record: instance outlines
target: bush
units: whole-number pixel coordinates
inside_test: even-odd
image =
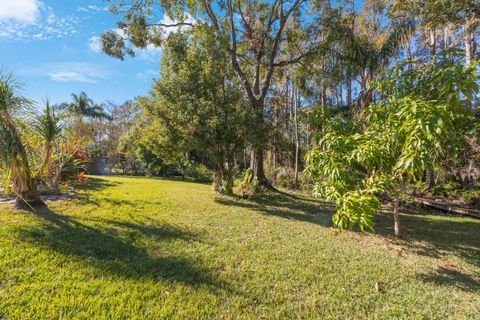
[[[190,165],[186,166],[185,170],[184,168],[184,173],[186,177],[193,179],[194,181],[201,182],[212,182],[212,179],[213,173],[209,168],[202,164],[198,163],[191,163]]]
[[[266,174],[269,180],[276,186],[289,189],[313,190],[314,180],[305,175],[302,171],[299,172],[298,183],[296,184],[294,179],[295,173],[293,168],[283,167],[272,168],[266,167]]]

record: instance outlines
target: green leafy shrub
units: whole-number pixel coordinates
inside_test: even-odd
[[[193,179],[194,181],[201,182],[212,182],[213,171],[209,169],[209,168],[202,164],[193,162],[188,165],[187,164],[184,168],[184,175],[189,178]]]

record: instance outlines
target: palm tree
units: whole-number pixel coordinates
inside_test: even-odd
[[[84,117],[89,118],[95,119],[110,118],[109,114],[106,114],[102,106],[94,103],[92,99],[89,98],[85,92],[81,92],[79,95],[75,94],[71,94],[73,101],[70,103],[64,103],[59,107],[68,114],[74,116],[84,118]]]
[[[40,177],[44,176],[48,177],[51,171],[52,167],[52,159],[51,155],[54,141],[59,137],[62,131],[62,127],[60,123],[61,120],[60,117],[56,116],[54,110],[47,100],[45,108],[41,115],[37,116],[33,124],[33,127],[38,134],[44,139],[44,144],[45,158],[43,163],[38,173]]]
[[[37,187],[32,175],[25,147],[21,139],[18,122],[28,107],[32,106],[32,101],[21,95],[21,86],[14,78],[12,74],[4,74],[0,72],[0,159],[5,169],[7,176],[5,189],[9,190],[12,189],[17,196],[16,207],[21,208],[27,208],[33,205],[38,205],[42,203],[37,192]]]
[[[380,46],[376,45],[371,37],[354,33],[349,30],[345,30],[345,38],[342,50],[345,59],[351,76],[355,75],[359,76],[360,88],[360,95],[357,102],[357,108],[361,110],[371,102],[373,92],[368,87],[368,83],[381,71],[387,66],[392,58],[396,56],[399,51],[407,41],[409,41],[415,29],[415,22],[409,20],[397,24],[391,27],[389,31],[385,36],[385,39]],[[352,91],[348,87],[347,90]]]
[[[111,118],[104,110],[102,106],[94,103],[92,99],[90,99],[84,91],[79,94],[72,94],[72,103],[64,103],[58,106],[59,110],[63,111],[66,116],[73,117],[75,122],[75,127],[77,131],[77,136],[83,136],[82,132],[83,126],[83,118],[98,119],[109,119]]]

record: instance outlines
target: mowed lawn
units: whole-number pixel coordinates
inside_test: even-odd
[[[467,218],[437,215],[402,215],[404,236],[402,241],[393,240],[390,214],[378,216],[377,234],[363,234],[356,232],[338,233],[330,227],[331,209],[315,200],[297,196],[278,195],[273,197],[244,200],[215,196],[210,185],[148,178],[118,177],[93,177],[74,200],[49,203],[49,209],[36,214],[10,210],[9,206],[0,206],[0,319],[340,319],[480,319],[480,221]]]

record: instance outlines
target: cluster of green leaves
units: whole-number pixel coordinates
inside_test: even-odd
[[[205,155],[215,163],[216,169],[222,173],[224,181],[231,183],[231,172],[234,152],[242,147],[247,125],[247,115],[237,81],[231,69],[226,51],[221,44],[221,40],[212,31],[210,27],[198,27],[187,33],[178,32],[165,39],[160,77],[155,83],[150,96],[137,100],[145,112],[143,125],[135,128],[128,134],[141,137],[138,141],[134,138],[132,142],[140,148],[156,155],[167,163],[174,163],[187,153],[198,151]]]
[[[53,109],[47,100],[43,113],[35,118],[32,125],[35,131],[46,141],[51,142],[58,138],[62,132],[62,126],[60,117],[56,115]]]
[[[372,84],[380,98],[379,102],[371,105],[365,110],[359,120],[340,118],[344,128],[339,128],[338,119],[325,123],[325,132],[314,149],[306,155],[307,173],[318,180],[314,191],[318,194],[337,201],[338,210],[333,218],[334,224],[340,228],[350,228],[357,226],[361,229],[373,229],[374,213],[380,209],[378,194],[385,193],[398,197],[405,183],[417,181],[423,177],[424,173],[445,158],[455,156],[465,141],[471,137],[475,120],[464,98],[471,98],[478,90],[478,74],[474,65],[465,67],[457,61],[461,53],[455,49],[440,53],[431,63],[410,70],[405,61],[386,72]]]
[[[22,86],[15,79],[13,75],[0,73],[0,157],[1,179],[4,191],[8,194],[15,194],[23,200],[38,201],[39,192],[56,190],[60,182],[73,178],[82,167],[84,161],[76,156],[78,147],[70,147],[64,140],[65,146],[59,147],[60,138],[64,138],[63,132],[65,128],[67,116],[83,117],[106,116],[101,107],[97,106],[83,93],[78,96],[74,95],[74,103],[57,106],[51,106],[47,101],[42,113],[38,114],[33,110],[34,102],[22,95]],[[60,114],[56,114],[56,111],[64,111]]]
[[[33,178],[32,172],[29,163],[27,150],[22,138],[22,127],[25,127],[25,117],[31,110],[33,102],[22,95],[22,85],[14,79],[13,74],[6,74],[0,73],[0,166],[4,168],[5,175],[4,184],[4,188],[7,192],[13,189],[13,191],[22,197],[32,199],[37,197],[36,187]]]

